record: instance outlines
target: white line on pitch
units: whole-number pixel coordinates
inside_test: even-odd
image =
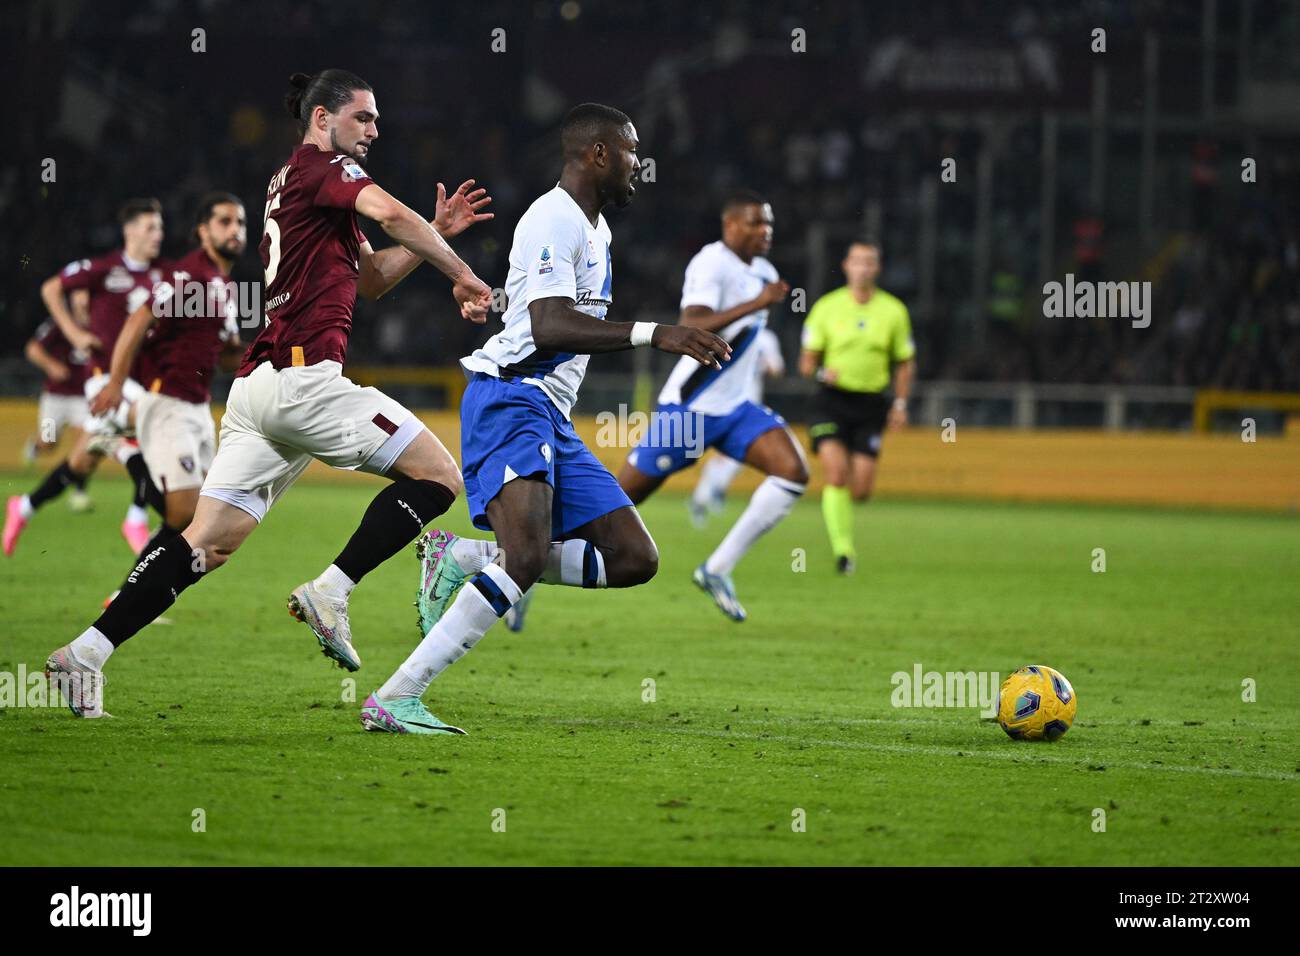
[[[564,725],[586,725],[693,736],[812,746],[914,755],[924,755],[972,759],[1007,760],[1028,763],[1049,763],[1082,767],[1086,765],[1087,757],[1074,758],[1037,754],[981,751],[908,744],[892,744],[798,737],[772,734],[761,734],[659,725],[591,718],[553,718],[546,721]],[[1300,775],[1266,770],[1255,771],[1141,762],[1119,762],[1097,757],[1097,762],[1108,769],[1175,772],[1215,776],[1273,780],[1296,783]],[[1012,744],[1023,748],[1024,744]]]

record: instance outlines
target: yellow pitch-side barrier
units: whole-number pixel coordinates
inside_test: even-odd
[[[1213,412],[1220,409],[1230,409],[1250,411],[1263,409],[1283,412],[1300,413],[1300,394],[1279,392],[1257,392],[1207,389],[1198,391],[1194,400],[1193,417],[1194,429],[1199,432],[1210,432]],[[1288,422],[1288,432],[1292,432],[1292,424]]]
[[[938,428],[913,427],[886,436],[877,487],[878,495],[1006,500],[1080,502],[1295,512],[1300,506],[1300,437],[1263,437],[1247,443],[1237,434],[1107,432],[1090,430],[1032,431],[957,428],[954,442],[944,442]],[[21,443],[36,430],[37,406],[34,401],[0,399],[0,482],[6,495],[28,490],[38,471],[22,472]],[[448,411],[427,411],[419,416],[459,459],[460,431],[458,414]],[[600,459],[615,472],[627,456],[627,447],[599,447],[595,418],[578,418],[574,425]],[[315,462],[303,480],[374,481],[369,476],[337,471]],[[668,489],[687,490],[697,480],[693,468],[670,479]],[[756,475],[746,468],[734,487],[738,492],[756,486]],[[820,476],[814,461],[812,492],[820,490]],[[58,458],[49,457],[37,469],[41,471],[53,465]],[[806,431],[796,426],[797,437],[807,447]]]

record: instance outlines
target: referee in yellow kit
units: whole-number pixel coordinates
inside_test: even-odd
[[[822,495],[822,509],[838,572],[846,574],[855,571],[852,501],[866,501],[872,492],[883,430],[907,425],[907,402],[915,372],[915,352],[908,310],[898,298],[875,286],[880,270],[880,246],[873,240],[857,240],[848,247],[842,266],[848,284],[821,297],[813,306],[803,327],[799,372],[821,383],[810,434],[826,483]]]

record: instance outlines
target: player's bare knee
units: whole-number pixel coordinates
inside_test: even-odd
[[[652,539],[647,536],[621,548],[615,553],[613,573],[609,575],[609,585],[615,587],[632,587],[647,583],[658,573],[659,557],[657,547]]]
[[[659,553],[653,541],[647,540],[642,551],[638,554],[635,575],[637,584],[643,584],[648,582],[656,576],[659,565]]]
[[[223,534],[218,530],[200,526],[191,523],[182,534],[183,538],[190,547],[194,560],[194,570],[203,573],[209,573],[227,562],[243,539]]]
[[[463,492],[464,487],[462,474],[459,469],[454,466],[440,479],[434,479],[445,486],[454,496],[459,497]]]
[[[508,547],[502,545],[497,561],[521,590],[526,590],[539,580],[545,569],[549,542],[522,542]]]

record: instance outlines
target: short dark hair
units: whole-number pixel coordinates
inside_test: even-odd
[[[294,73],[289,79],[291,89],[284,98],[286,109],[298,122],[299,131],[305,133],[312,113],[317,105],[322,106],[330,113],[335,113],[350,101],[355,90],[373,91],[368,83],[347,70],[331,68],[310,76],[303,73]]]
[[[631,123],[630,117],[622,111],[605,105],[588,102],[574,107],[566,115],[561,127],[561,146],[566,159],[580,155],[586,148],[623,126]]]
[[[119,224],[125,226],[139,216],[149,214],[162,214],[162,206],[158,198],[146,197],[128,199],[120,208],[118,214]]]
[[[208,222],[212,217],[216,206],[223,204],[232,204],[243,207],[243,203],[241,199],[232,193],[220,190],[214,190],[205,194],[200,198],[196,211],[193,228],[193,237],[197,239],[199,226]]]
[[[861,246],[874,248],[879,255],[882,251],[881,242],[873,236],[867,235],[857,237],[850,241],[845,252],[846,256],[854,246]]]
[[[726,216],[741,208],[752,205],[757,205],[761,206],[767,204],[768,200],[758,193],[747,189],[739,189],[728,194],[723,203],[721,211],[722,215]]]

